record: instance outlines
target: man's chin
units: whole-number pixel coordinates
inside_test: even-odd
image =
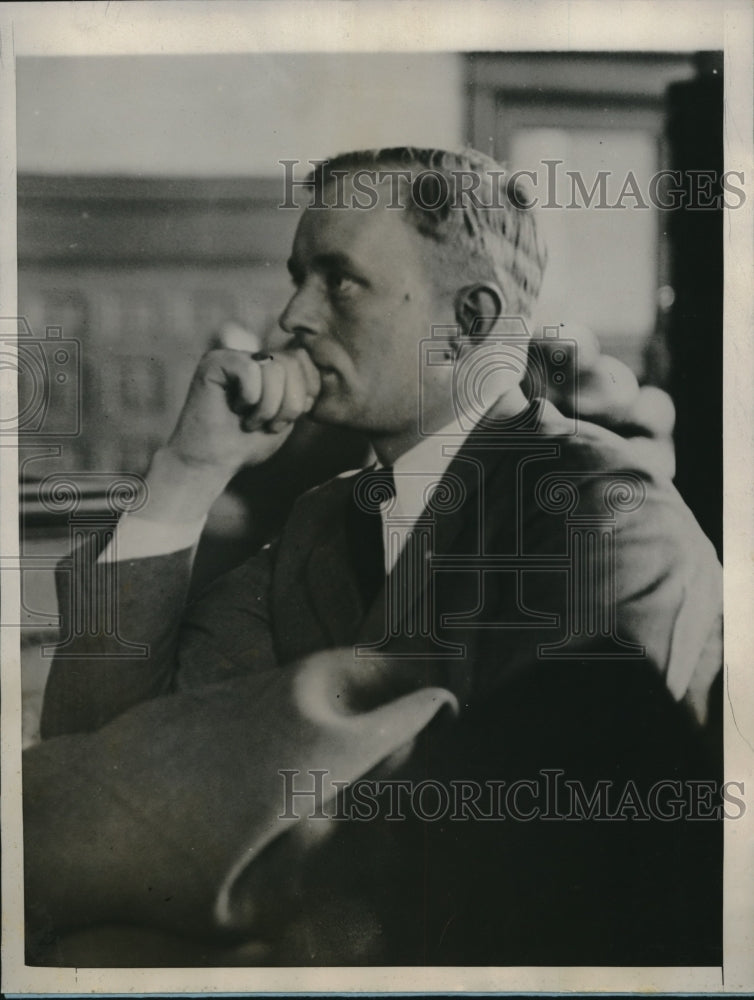
[[[336,426],[349,429],[364,435],[368,435],[374,431],[374,424],[368,415],[357,410],[353,405],[349,405],[342,399],[328,393],[322,392],[308,414],[309,419],[318,424]]]
[[[342,404],[325,393],[321,393],[308,414],[309,419],[316,423],[343,426],[350,426],[350,422],[346,411]]]

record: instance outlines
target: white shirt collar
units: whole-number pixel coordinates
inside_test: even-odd
[[[390,512],[390,519],[399,518],[413,523],[420,517],[433,490],[439,482],[453,459],[464,443],[470,431],[462,428],[458,420],[454,419],[439,431],[425,437],[397,459],[393,466],[396,494],[396,501]],[[377,469],[383,467],[378,463]]]

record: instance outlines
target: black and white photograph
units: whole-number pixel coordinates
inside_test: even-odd
[[[157,2],[11,4],[2,25],[3,129],[0,471],[2,475],[3,991],[35,994],[212,991],[577,991],[740,992],[754,985],[752,585],[752,9],[735,3],[634,3]]]

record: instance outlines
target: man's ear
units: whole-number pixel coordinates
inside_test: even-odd
[[[505,309],[505,300],[499,287],[493,283],[479,282],[460,289],[455,298],[455,316],[460,329],[462,343],[467,343],[471,340],[484,339],[492,330]]]

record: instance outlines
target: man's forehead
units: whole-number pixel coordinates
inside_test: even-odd
[[[377,239],[408,243],[414,230],[405,224],[407,208],[388,208],[389,201],[380,198],[377,204],[361,207],[355,205],[326,201],[323,207],[308,206],[300,217],[293,244],[293,255],[307,254],[316,248],[318,252],[345,252],[358,253],[369,247],[374,247]]]
[[[348,171],[344,169],[327,176],[312,193],[309,206],[316,211],[331,209],[338,212],[346,212],[353,209],[358,213],[368,216],[380,213],[387,209],[391,214],[402,215],[411,206],[411,189],[405,175],[410,174],[409,170],[375,170],[360,168]]]

